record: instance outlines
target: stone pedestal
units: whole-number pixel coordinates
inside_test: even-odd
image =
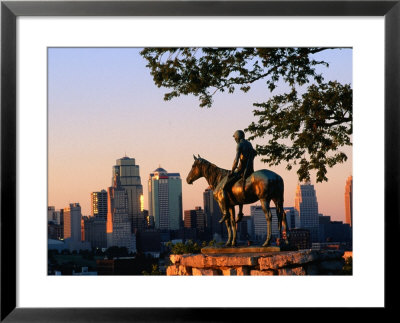
[[[249,275],[253,276],[278,275],[331,275],[340,274],[344,264],[343,251],[333,250],[314,250],[309,249],[297,251],[281,251],[257,252],[249,252],[246,250],[236,253],[230,251],[226,253],[220,252],[209,252],[204,251],[200,254],[170,255],[171,264],[167,269],[167,275],[172,276],[180,275],[183,276],[197,275],[210,276],[222,275],[229,276],[245,276]]]

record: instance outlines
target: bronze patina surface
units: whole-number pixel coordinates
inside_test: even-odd
[[[201,249],[201,253],[204,254],[240,254],[257,253],[261,253],[280,252],[281,251],[280,247],[272,246],[265,247],[257,246],[244,246],[242,247],[236,247],[232,248],[228,247],[206,247]]]
[[[193,156],[195,160],[189,173],[186,180],[188,184],[191,184],[199,178],[204,177],[213,191],[214,198],[218,203],[223,215],[229,210],[230,217],[224,218],[228,234],[228,239],[225,246],[236,246],[236,223],[242,219],[235,219],[235,205],[248,204],[253,203],[259,200],[267,221],[267,238],[263,245],[265,247],[270,245],[272,234],[272,213],[270,207],[270,201],[272,200],[276,206],[278,221],[278,226],[280,234],[280,238],[283,243],[287,243],[287,237],[286,233],[287,227],[286,215],[283,208],[284,188],[284,183],[282,177],[272,171],[265,169],[254,171],[245,181],[245,185],[243,185],[243,178],[235,183],[226,198],[223,189],[230,173],[228,170],[220,168],[199,156],[197,157]],[[226,202],[225,198],[229,199]]]

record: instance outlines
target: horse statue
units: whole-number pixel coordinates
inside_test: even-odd
[[[259,200],[267,221],[267,236],[266,240],[262,246],[264,247],[270,245],[272,230],[272,214],[270,208],[270,200],[274,202],[278,219],[278,226],[281,240],[285,243],[288,243],[286,234],[287,226],[286,215],[283,208],[284,194],[284,183],[282,177],[270,170],[264,169],[253,172],[246,180],[245,185],[243,185],[243,179],[241,179],[233,185],[231,194],[229,194],[229,201],[224,201],[222,190],[227,180],[229,172],[228,170],[220,168],[199,156],[197,157],[193,156],[195,160],[186,180],[188,184],[191,184],[199,178],[204,177],[208,183],[213,192],[214,199],[217,201],[223,215],[228,211],[230,216],[225,219],[228,235],[228,239],[225,246],[236,246],[236,223],[241,220],[236,221],[235,216],[235,205],[240,205],[253,203]],[[283,235],[282,232],[282,225],[283,227]]]

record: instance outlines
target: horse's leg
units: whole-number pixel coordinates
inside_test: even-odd
[[[283,207],[283,199],[280,199],[278,202],[279,208],[282,215],[281,218],[282,220],[281,229],[279,230],[283,230],[283,233],[284,235],[281,234],[281,238],[283,238],[284,243],[286,244],[290,243],[288,241],[288,231],[287,233],[288,228],[286,214]],[[279,232],[281,233],[281,231]]]
[[[260,200],[262,208],[266,218],[267,222],[267,238],[263,245],[262,246],[264,247],[269,245],[270,243],[272,232],[272,215],[269,204],[270,204],[270,200],[269,200],[264,199]]]
[[[239,204],[239,209],[238,216],[236,222],[237,223],[241,221],[243,217],[244,213],[243,215],[243,204]]]
[[[229,218],[225,220],[225,224],[227,229],[228,235],[228,239],[226,243],[225,242],[225,246],[229,246],[231,244],[232,240],[232,232],[230,223],[230,219]]]
[[[237,231],[236,229],[235,212],[235,208],[234,206],[229,209],[230,215],[230,224],[232,232],[232,239],[231,244],[232,246],[236,246]]]
[[[231,244],[232,238],[232,234],[229,221],[229,217],[225,218],[224,214],[229,212],[226,208],[225,202],[223,199],[218,201],[219,206],[223,216],[223,218],[219,221],[220,223],[225,222],[225,223],[227,230],[228,235],[228,239],[225,244],[225,246],[227,246]]]
[[[287,229],[286,216],[283,209],[283,203],[281,199],[275,199],[273,200],[276,207],[276,211],[278,220],[278,223],[279,237],[282,242],[282,237],[284,242],[286,242],[286,237],[283,237],[282,234],[282,224],[283,226],[283,230],[285,234]]]
[[[230,209],[228,197],[226,195],[227,193],[222,190],[222,202],[220,206],[222,213],[222,217],[219,221],[219,223],[221,223],[226,222],[229,218],[229,207]]]

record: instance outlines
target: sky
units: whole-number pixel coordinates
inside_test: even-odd
[[[257,120],[253,115],[253,102],[264,102],[273,95],[285,90],[284,84],[271,94],[262,81],[255,83],[249,92],[216,93],[212,108],[200,108],[198,99],[193,96],[182,96],[166,102],[162,98],[169,89],[159,88],[154,84],[145,60],[139,54],[141,48],[48,48],[48,204],[58,209],[67,207],[71,203],[80,203],[83,215],[90,215],[90,193],[111,187],[112,169],[117,159],[127,156],[135,159],[139,167],[144,196],[145,209],[148,209],[148,178],[150,173],[160,166],[170,172],[179,172],[182,180],[183,210],[192,209],[196,206],[203,206],[203,192],[209,186],[203,177],[189,186],[185,181],[193,163],[193,154],[199,155],[222,168],[230,169],[234,160],[236,145],[232,136],[236,130],[245,128],[253,121]],[[315,187],[320,213],[331,216],[332,220],[341,221],[345,220],[344,193],[346,180],[352,173],[352,147],[342,148],[349,158],[346,162],[328,169],[328,182],[315,183],[315,173],[311,173],[311,183]],[[315,56],[330,63],[329,68],[321,68],[325,81],[334,80],[352,84],[352,49],[336,49],[327,51]],[[285,207],[294,206],[295,193],[298,182],[295,166],[291,171],[287,171],[284,164],[271,167],[261,162],[261,156],[256,156],[254,170],[267,168],[281,175],[285,183]],[[262,143],[268,139],[260,139],[252,142],[254,146]],[[244,214],[251,213],[248,205],[244,207]]]

